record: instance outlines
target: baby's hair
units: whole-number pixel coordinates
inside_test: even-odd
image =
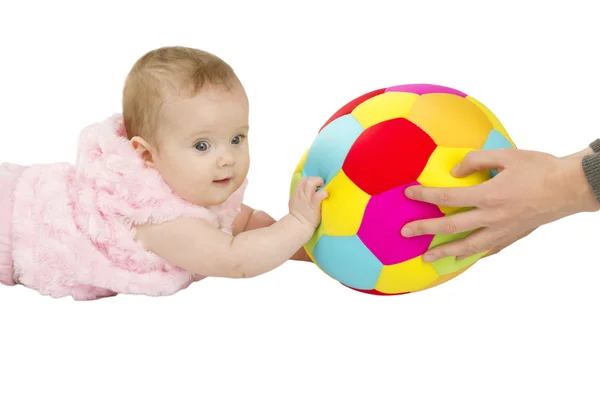
[[[180,96],[195,96],[205,84],[218,85],[230,88],[239,81],[230,65],[218,57],[206,51],[185,47],[175,46],[173,47],[163,47],[150,51],[137,60],[126,78],[123,93],[123,116],[128,138],[139,136],[156,145],[154,133],[158,125],[160,109],[163,102],[169,95]]]

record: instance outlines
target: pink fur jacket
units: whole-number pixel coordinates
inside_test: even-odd
[[[127,140],[121,115],[114,115],[104,121],[85,128],[81,133],[75,165],[64,163],[31,166],[24,171],[16,184],[14,195],[13,226],[13,256],[16,282],[53,297],[71,296],[77,300],[91,300],[116,294],[171,295],[203,278],[171,265],[156,255],[146,250],[134,239],[135,229],[131,226],[149,221],[159,222],[181,217],[202,218],[231,235],[233,221],[239,212],[247,181],[221,206],[207,208],[196,206],[178,197],[155,170],[145,167]]]

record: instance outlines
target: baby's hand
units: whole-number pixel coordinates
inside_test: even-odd
[[[328,193],[323,189],[317,191],[317,187],[322,186],[324,182],[320,177],[307,177],[299,180],[289,201],[289,212],[303,223],[309,225],[312,229],[316,229],[320,223],[321,219],[321,202],[328,197]]]

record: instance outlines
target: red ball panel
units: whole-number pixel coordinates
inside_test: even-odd
[[[365,130],[357,139],[350,149],[342,167],[345,174],[361,189],[368,194],[374,196],[402,185],[408,184],[417,180],[427,163],[431,155],[437,146],[430,136],[416,125],[404,118],[398,118],[381,122]]]
[[[334,114],[327,121],[321,128],[319,132],[327,125],[332,121],[344,115],[350,114],[358,105],[369,99],[385,92],[386,88],[381,88],[383,89],[378,89],[367,93],[360,96],[351,101],[342,107]]]
[[[374,289],[370,290],[364,290],[355,288],[342,284],[342,285],[347,287],[353,290],[367,294],[373,295],[386,296],[391,296],[407,294],[411,293],[411,292],[391,293],[383,293],[378,291]]]

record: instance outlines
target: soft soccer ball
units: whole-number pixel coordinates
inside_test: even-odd
[[[298,180],[305,176],[320,176],[325,182],[323,187],[330,195],[322,204],[322,221],[312,238],[304,247],[315,264],[329,276],[352,289],[372,294],[389,295],[410,293],[434,287],[459,275],[481,258],[485,253],[474,255],[460,261],[451,256],[427,264],[421,257],[431,247],[465,237],[469,232],[450,235],[428,235],[406,238],[400,234],[401,228],[410,221],[438,217],[467,210],[439,206],[407,199],[404,194],[405,187],[412,185],[447,187],[475,185],[493,177],[497,171],[478,172],[464,178],[452,178],[450,171],[468,152],[477,149],[515,148],[514,143],[496,116],[478,100],[457,90],[438,85],[412,84],[371,91],[349,102],[331,116],[320,130],[309,149],[304,153],[293,174],[290,190],[291,195]]]

